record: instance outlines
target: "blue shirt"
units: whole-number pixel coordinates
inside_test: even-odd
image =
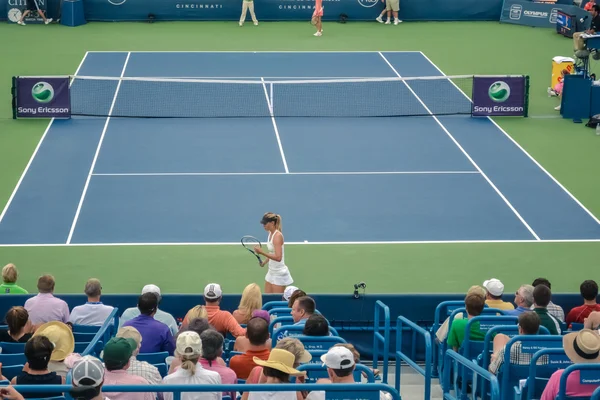
[[[156,320],[153,317],[144,315],[140,315],[124,323],[123,326],[131,326],[135,328],[140,332],[142,339],[140,353],[147,353],[167,351],[172,356],[175,349],[175,344],[174,339],[168,326],[163,323]]]
[[[508,315],[514,316],[518,316],[522,313],[527,311],[531,311],[531,309],[520,306],[513,310],[508,310],[504,312]]]

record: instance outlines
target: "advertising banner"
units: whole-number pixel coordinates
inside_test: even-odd
[[[13,118],[70,118],[71,114],[71,110],[69,86],[69,77],[13,77]]]
[[[21,18],[23,14],[27,8],[27,0],[0,0],[1,1],[5,2],[6,6],[7,14],[7,21],[10,23],[17,23]],[[25,24],[30,24],[43,23],[43,20],[36,9],[35,11],[31,11],[24,20]],[[47,0],[35,0],[38,7],[42,12],[46,13],[47,7]],[[33,2],[34,0],[29,0]]]
[[[561,4],[549,4],[539,3],[523,0],[505,0],[503,5],[500,22],[537,27],[556,28],[558,12],[559,10],[571,15],[576,15],[578,19],[589,16],[588,12],[576,6]]]
[[[473,81],[472,106],[472,115],[485,117],[490,116],[527,116],[528,78],[524,76],[514,77],[479,77],[475,76]]]

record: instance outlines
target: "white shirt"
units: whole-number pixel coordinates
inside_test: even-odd
[[[98,326],[102,326],[114,308],[111,306],[107,306],[100,302],[87,302],[83,305],[74,307],[70,314],[69,321],[74,324],[79,325]]]
[[[281,261],[277,261],[269,259],[268,267],[270,271],[275,272],[280,272],[287,268],[285,264],[284,257],[284,245],[282,245],[282,256]],[[267,243],[267,248],[270,253],[274,253],[276,251],[274,250],[273,237],[277,234],[283,235],[277,230],[271,235],[269,232]]]
[[[326,398],[325,391],[311,391],[306,398],[306,400],[325,400]],[[379,396],[380,400],[391,400],[391,396],[389,393],[380,391]],[[365,393],[365,398],[367,392],[362,392]]]
[[[180,385],[192,385],[205,384],[209,385],[214,384],[221,384],[221,378],[218,372],[206,370],[197,362],[195,374],[192,376],[189,371],[180,367],[173,373],[163,378],[163,384]],[[222,400],[222,392],[183,392],[181,395],[181,400]],[[165,400],[173,400],[173,392],[164,392],[163,396]]]
[[[295,391],[291,391],[287,392],[249,392],[248,400],[296,400],[297,396]]]
[[[157,309],[156,314],[152,317],[156,320],[163,323],[168,326],[170,330],[172,335],[175,336],[178,332],[178,326],[173,316],[170,314],[159,309]],[[119,328],[122,327],[124,323],[134,318],[135,318],[141,314],[137,307],[133,307],[125,310],[120,318]]]

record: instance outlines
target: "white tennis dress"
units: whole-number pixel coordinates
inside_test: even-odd
[[[291,285],[293,281],[292,277],[288,268],[285,264],[284,255],[285,254],[284,245],[282,245],[282,257],[281,261],[277,261],[269,259],[268,266],[268,271],[265,278],[266,281],[272,284],[280,286],[286,286]],[[267,248],[270,253],[274,253],[273,236],[280,232],[276,230],[271,236],[270,232],[267,241]]]

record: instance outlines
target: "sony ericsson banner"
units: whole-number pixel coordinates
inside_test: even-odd
[[[472,106],[472,116],[527,116],[528,78],[524,76],[516,77],[479,77],[475,76],[473,81]]]
[[[52,78],[44,77],[13,77],[13,118],[70,118],[71,114],[71,110],[69,86],[69,77],[56,77]]]
[[[21,18],[23,14],[27,8],[27,0],[0,0],[1,1],[6,3],[7,11],[7,21],[10,23],[17,23]],[[32,11],[25,17],[24,21],[26,24],[33,23],[43,23],[43,19],[41,17],[38,13],[36,8],[36,11]],[[45,13],[47,9],[47,0],[36,0],[37,5],[40,10]]]
[[[556,28],[558,10],[562,11],[570,15],[576,15],[577,19],[585,17],[590,14],[583,9],[576,6],[563,4],[551,4],[537,3],[525,0],[504,0],[500,22],[537,27]]]

